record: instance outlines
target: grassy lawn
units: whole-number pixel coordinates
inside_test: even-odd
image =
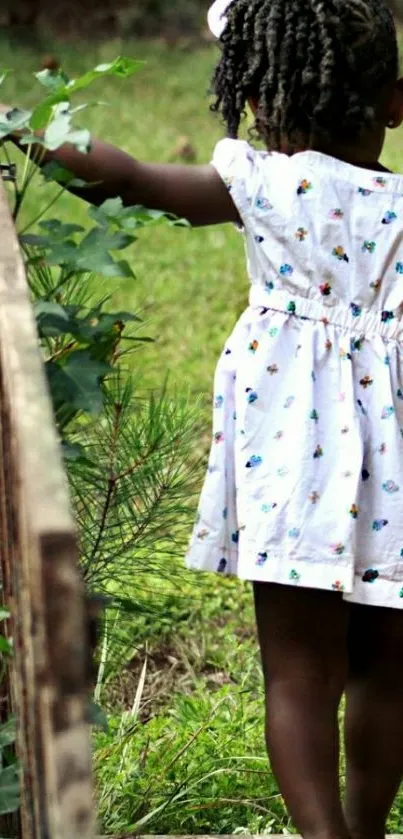
[[[171,585],[153,619],[143,617],[134,628],[134,645],[119,672],[113,672],[101,698],[110,715],[110,731],[96,736],[95,758],[103,832],[118,833],[131,829],[146,833],[188,833],[281,832],[291,829],[279,794],[267,766],[263,740],[263,699],[249,588],[235,581],[218,581],[216,577],[182,574],[180,590]],[[157,338],[155,343],[142,350],[139,365],[142,387],[160,387],[168,371],[172,388],[190,393],[200,400],[200,419],[204,422],[201,445],[205,451],[210,429],[210,407],[213,373],[218,354],[248,297],[241,236],[231,228],[193,230],[160,227],[145,233],[132,251],[137,280],[118,282],[113,290],[114,304],[143,313],[145,333]],[[110,106],[92,109],[84,118],[94,135],[121,146],[139,158],[157,161],[171,161],[179,136],[188,136],[200,162],[208,160],[223,130],[209,111],[206,90],[215,58],[214,47],[195,51],[170,50],[155,44],[112,43],[98,47],[57,45],[57,52],[69,76],[122,53],[147,61],[142,72],[125,84],[112,80],[90,93]],[[30,74],[38,68],[40,57],[36,50],[2,44],[2,65],[17,68],[16,77],[9,80],[2,93],[5,100],[27,106],[35,101]],[[86,219],[85,206],[69,196],[62,198],[57,213],[80,222]],[[383,160],[398,171],[401,134],[393,133]],[[51,193],[42,185],[24,212],[27,222]],[[390,828],[399,832],[403,799],[395,809]]]

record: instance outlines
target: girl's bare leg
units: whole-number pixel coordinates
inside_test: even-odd
[[[350,655],[350,669],[346,693],[347,697],[345,731],[347,763],[346,819],[352,836],[356,839],[384,839],[387,819],[403,775],[403,611],[365,606],[355,606],[352,612],[349,641]]]
[[[339,747],[338,708],[346,682],[348,661],[347,642],[350,607],[335,593],[261,583],[256,583],[254,588],[257,620],[265,683],[266,701],[266,735],[269,757],[282,794],[296,827],[306,839],[348,839],[348,832],[341,805],[339,787]]]

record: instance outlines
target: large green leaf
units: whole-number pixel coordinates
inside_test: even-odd
[[[3,635],[0,634],[0,653],[7,655],[11,655],[13,650],[11,642]]]
[[[8,112],[0,115],[0,139],[1,139],[9,135],[15,131],[21,130],[29,126],[31,115],[31,111],[14,108]]]
[[[69,82],[69,78],[61,71],[57,71],[45,69],[35,74],[35,78],[47,89],[54,92],[65,88]]]
[[[57,74],[53,80],[48,72],[39,74],[38,81],[50,90],[49,96],[33,110],[30,126],[34,131],[46,126],[51,119],[54,106],[69,102],[71,96],[78,92],[83,90],[95,81],[109,75],[125,78],[129,77],[142,66],[142,62],[119,57],[109,64],[102,64],[77,79],[61,84],[62,73]]]
[[[46,370],[53,399],[57,405],[69,404],[73,409],[96,414],[101,410],[103,404],[102,379],[111,370],[110,366],[93,358],[88,350],[78,350],[71,353],[62,365],[51,362],[46,363]]]
[[[0,815],[14,812],[19,808],[20,800],[20,773],[18,767],[14,765],[1,770],[0,773]]]
[[[107,277],[127,276],[133,278],[133,272],[126,261],[116,261],[108,251],[115,250],[122,250],[126,248],[134,241],[134,237],[124,232],[109,233],[102,228],[93,228],[78,245],[73,240],[67,240],[60,244],[50,247],[47,259],[48,265],[63,265],[77,272],[92,272]]]
[[[66,143],[70,143],[83,153],[89,153],[91,141],[91,136],[89,131],[85,129],[76,130],[72,129],[72,113],[68,102],[63,101],[53,106],[52,118],[46,128],[43,140],[44,146],[49,150],[56,150]]]
[[[86,88],[95,81],[105,76],[115,76],[121,78],[127,78],[131,76],[143,66],[143,62],[125,57],[118,57],[113,62],[100,64],[92,70],[87,72],[83,76],[76,80],[72,80],[67,84],[65,89],[68,96],[73,94]]]
[[[7,721],[0,726],[0,750],[14,743],[16,739],[16,730],[15,719],[11,716]]]
[[[79,188],[89,187],[87,183],[81,179],[76,178],[72,172],[71,172],[56,161],[52,161],[41,168],[41,174],[46,182],[57,182],[59,185]]]
[[[75,322],[72,318],[70,313],[67,308],[57,303],[42,300],[38,300],[34,305],[34,309],[37,321],[38,329],[41,336],[46,337],[58,337],[67,333],[71,334],[74,332]]]

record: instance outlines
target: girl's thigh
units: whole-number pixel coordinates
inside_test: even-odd
[[[351,608],[337,592],[332,592],[267,583],[254,583],[254,596],[258,633],[265,678],[310,679],[328,683],[330,687],[336,681],[338,685],[344,686],[347,677],[349,625]]]

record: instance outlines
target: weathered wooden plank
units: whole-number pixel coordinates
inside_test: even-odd
[[[15,648],[11,695],[18,719],[18,747],[23,769],[23,800],[21,812],[21,836],[25,839],[91,839],[94,830],[89,735],[86,719],[86,667],[87,655],[84,626],[84,591],[78,570],[76,536],[69,505],[67,488],[40,355],[34,319],[18,244],[3,187],[0,181],[0,549],[4,597],[12,612],[12,632]]]

